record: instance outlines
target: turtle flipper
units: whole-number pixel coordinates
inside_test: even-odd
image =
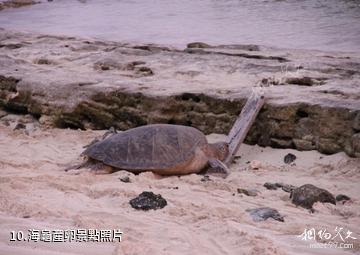
[[[224,163],[217,159],[213,158],[212,158],[208,160],[208,163],[210,166],[206,173],[209,174],[225,178],[229,175],[229,171],[230,172],[228,168]]]
[[[79,174],[81,169],[84,168],[89,168],[91,173],[96,174],[109,174],[114,172],[113,168],[104,164],[101,162],[97,162],[93,160],[89,159],[84,162],[80,163],[81,164],[72,165],[64,169],[65,172],[75,172],[75,174]]]
[[[111,167],[106,165],[101,162],[98,162],[93,164],[89,167],[91,171],[91,173],[98,175],[101,174],[110,174],[114,172],[114,169]]]
[[[69,166],[64,169],[65,173],[66,172],[73,170],[78,170],[85,167],[89,167],[92,163],[88,160],[87,160],[83,162],[78,164],[72,165]]]

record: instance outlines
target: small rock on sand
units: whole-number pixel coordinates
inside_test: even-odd
[[[146,210],[154,209],[154,210],[163,208],[167,205],[167,201],[159,194],[157,195],[152,192],[144,191],[137,197],[129,201],[130,205],[135,209],[139,210],[143,210],[148,211]]]
[[[258,192],[257,190],[253,189],[246,189],[238,188],[237,191],[240,194],[245,194],[247,196],[257,196]]]
[[[279,221],[284,222],[284,217],[275,209],[267,207],[263,207],[259,208],[253,209],[248,209],[245,211],[249,212],[254,221],[258,222],[259,221],[263,221],[269,219],[267,218],[272,218],[275,220]]]
[[[277,188],[282,188],[282,190],[289,193],[293,191],[293,190],[298,187],[289,184],[279,183],[274,183],[266,182],[263,186],[268,189],[271,190],[277,190]]]
[[[288,153],[284,158],[284,162],[287,164],[291,164],[292,162],[296,160],[296,156],[294,154],[290,153]]]
[[[202,178],[200,178],[202,179],[199,181],[204,182],[212,181],[210,178],[210,176],[206,175]]]
[[[300,206],[307,209],[311,209],[312,211],[313,204],[317,202],[328,203],[336,204],[336,201],[333,195],[328,191],[324,189],[319,188],[311,184],[306,184],[299,187],[297,188],[292,191],[290,197],[292,199],[292,203],[298,206]]]
[[[349,196],[342,194],[340,194],[336,196],[336,201],[340,201],[338,202],[343,201],[347,201],[351,199]]]
[[[277,190],[278,186],[277,187],[276,183],[272,183],[266,182],[263,186],[269,190]]]
[[[126,183],[130,183],[131,181],[129,177],[130,176],[123,176],[125,177],[121,177],[118,179],[122,182]]]

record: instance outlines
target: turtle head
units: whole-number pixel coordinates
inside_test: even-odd
[[[226,158],[229,152],[229,147],[228,143],[224,142],[219,142],[217,143],[209,144],[209,147],[211,156],[215,158],[221,160],[219,161],[224,161]]]

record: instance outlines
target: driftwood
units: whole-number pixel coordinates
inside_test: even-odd
[[[233,160],[241,144],[244,140],[251,126],[255,120],[258,113],[265,102],[265,97],[261,92],[257,91],[253,91],[253,92],[247,101],[240,114],[233,126],[228,135],[229,153],[228,157],[225,159],[224,163],[229,166]]]

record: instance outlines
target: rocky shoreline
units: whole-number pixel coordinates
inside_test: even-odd
[[[295,148],[299,150],[317,150],[328,155],[342,151],[351,156],[360,157],[360,53],[346,53],[279,49],[253,45],[231,45],[211,46],[204,43],[192,43],[184,50],[158,45],[141,45],[62,36],[56,36],[17,32],[0,29],[0,109],[9,112],[34,115],[41,123],[61,128],[102,129],[113,127],[123,129],[151,123],[168,123],[190,125],[198,128],[206,133],[227,133],[238,115],[253,87],[261,87],[267,98],[267,102],[246,139],[246,143],[283,148]]]
[[[37,1],[29,0],[6,0],[4,1],[0,1],[0,11],[4,9],[11,8],[18,8],[26,6],[33,5],[41,2]]]

